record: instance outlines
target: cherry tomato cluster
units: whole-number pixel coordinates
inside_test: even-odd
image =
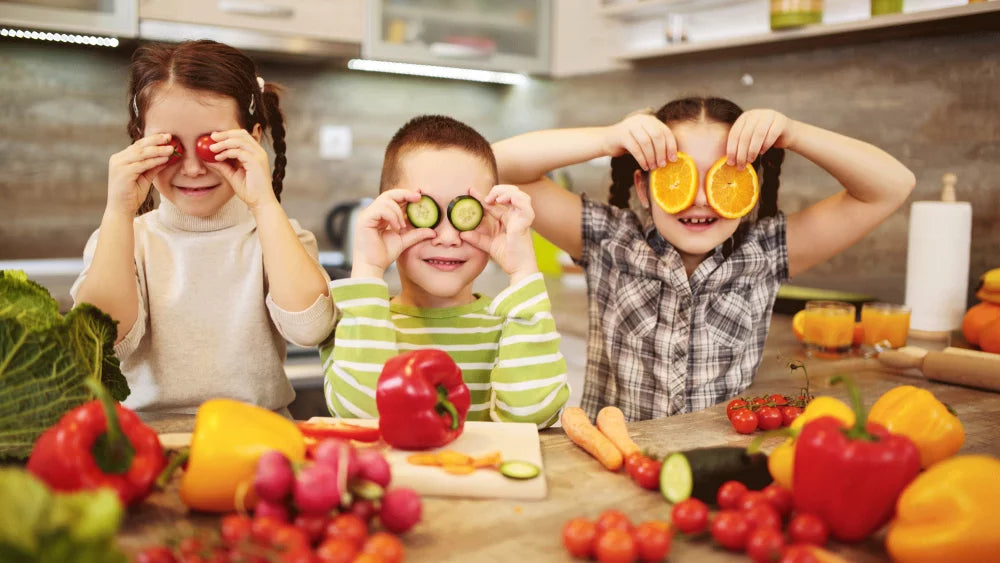
[[[404,546],[398,537],[385,531],[368,534],[368,522],[356,514],[346,513],[331,516],[315,514],[300,514],[292,524],[271,516],[248,516],[234,513],[222,517],[219,531],[186,536],[163,545],[151,546],[140,552],[135,559],[136,563],[185,563],[192,562],[239,563],[340,563],[380,561],[390,563],[398,563],[404,560]]]
[[[403,554],[402,544],[394,534],[404,533],[420,521],[422,510],[421,500],[416,492],[407,488],[386,489],[391,481],[390,465],[379,452],[371,448],[355,448],[347,441],[327,438],[310,450],[312,461],[294,465],[281,451],[269,451],[259,457],[253,484],[257,499],[253,518],[235,514],[223,517],[220,538],[185,537],[173,550],[158,545],[143,552],[146,563],[178,561],[265,562],[272,561],[314,563],[365,561],[401,561]],[[369,535],[369,528],[375,519],[385,531]]]
[[[660,487],[659,483],[660,471],[662,466],[662,462],[646,455],[640,452],[635,452],[627,456],[625,460],[625,468],[628,475],[640,486],[646,489],[651,490],[658,491]]]
[[[790,425],[803,411],[811,398],[804,394],[795,397],[778,394],[773,395],[750,398],[737,398],[730,401],[727,406],[727,415],[734,429],[740,434],[750,434],[759,429],[765,431],[771,430]]]
[[[582,517],[573,518],[566,522],[562,531],[563,545],[573,557],[587,559],[596,557],[600,563],[625,563],[638,561],[651,562],[662,561],[669,553],[673,536],[673,532],[668,522],[657,520],[653,520],[634,525],[627,515],[616,509],[611,509],[601,513],[595,522]]]
[[[693,498],[675,504],[672,509],[671,520],[674,527],[685,534],[699,534],[709,531],[715,542],[730,551],[743,551],[756,562],[776,562],[787,563],[809,559],[806,546],[823,546],[827,541],[828,529],[824,522],[812,514],[796,514],[789,521],[786,529],[787,537],[782,532],[783,520],[792,513],[792,495],[790,491],[773,483],[760,491],[751,491],[740,481],[730,481],[723,484],[717,492],[717,503],[720,509],[711,519],[708,506],[700,500]]]

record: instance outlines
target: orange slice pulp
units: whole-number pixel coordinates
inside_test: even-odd
[[[650,191],[653,201],[668,213],[675,214],[687,209],[695,200],[698,188],[698,174],[696,165],[690,156],[682,152],[678,152],[676,161],[669,163],[664,167],[652,170],[649,175]]]
[[[756,204],[759,198],[760,190],[757,174],[749,163],[741,170],[726,163],[726,157],[722,157],[708,171],[705,181],[706,197],[710,206],[722,217],[729,219],[734,219],[742,217],[750,212]]]

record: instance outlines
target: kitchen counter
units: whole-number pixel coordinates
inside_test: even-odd
[[[404,538],[408,561],[572,561],[561,545],[560,530],[568,519],[578,516],[594,518],[608,508],[619,508],[635,522],[669,518],[670,507],[659,494],[638,488],[624,473],[611,473],[570,441],[559,428],[540,432],[545,473],[549,488],[548,499],[536,502],[504,500],[464,500],[425,498],[422,522]],[[954,407],[965,424],[966,440],[960,454],[982,453],[1000,457],[1000,442],[995,439],[1000,426],[1000,394],[929,382],[917,376],[875,370],[853,373],[869,407],[879,395],[897,385],[910,384],[930,389],[938,398]],[[736,434],[725,416],[724,403],[700,412],[628,424],[633,438],[642,447],[658,453],[691,448],[724,445],[746,446],[753,437]],[[120,536],[122,547],[132,551],[164,539],[184,526],[217,526],[216,516],[188,514],[176,495],[176,480],[171,490],[154,494],[148,502],[130,512]],[[801,358],[801,349],[791,333],[791,317],[776,314],[760,371],[748,394],[795,393],[804,381],[800,370],[790,375],[786,362]],[[745,555],[726,552],[707,539],[692,541],[675,538],[670,561],[747,561]],[[855,562],[886,560],[882,532],[863,544],[845,545],[832,542],[828,547]],[[191,418],[157,422],[160,431],[191,430]],[[815,392],[847,399],[846,391],[814,381]],[[815,372],[830,372],[831,363],[809,361]],[[772,448],[781,440],[775,438],[764,443],[764,450]]]

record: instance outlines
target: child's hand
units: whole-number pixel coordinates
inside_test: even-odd
[[[731,127],[727,142],[727,163],[742,169],[748,162],[752,163],[761,154],[773,147],[784,148],[790,143],[795,122],[779,112],[768,109],[755,109],[747,111],[740,115]]]
[[[637,114],[628,117],[620,122],[605,128],[605,153],[615,158],[629,151],[642,169],[647,171],[665,166],[668,161],[675,162],[677,157],[677,143],[669,127],[652,114]]]
[[[511,284],[516,283],[525,277],[538,271],[531,235],[530,227],[534,220],[530,197],[515,186],[511,185],[498,185],[493,187],[482,203],[485,211],[497,221],[497,227],[491,235],[478,229],[460,233],[462,240],[487,253],[511,277]]]
[[[396,260],[403,251],[413,245],[436,236],[436,232],[429,228],[414,228],[408,221],[403,210],[405,204],[421,200],[421,194],[417,191],[402,189],[391,189],[382,193],[366,208],[358,216],[354,232],[352,277],[372,277],[381,278],[390,264]]]
[[[175,149],[169,143],[172,136],[168,133],[160,133],[141,138],[125,149],[111,156],[109,160],[108,208],[113,211],[130,217],[134,215],[146,197],[156,174],[164,167]]]
[[[247,204],[251,211],[263,204],[278,203],[273,191],[271,172],[269,167],[268,156],[262,145],[249,133],[242,128],[212,133],[211,138],[216,142],[209,147],[216,155],[216,162],[209,162],[205,164],[219,173],[229,182],[237,196]],[[227,161],[238,161],[238,165]]]

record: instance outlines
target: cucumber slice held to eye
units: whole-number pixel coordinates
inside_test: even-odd
[[[470,231],[475,229],[482,222],[484,211],[480,202],[473,197],[466,195],[456,197],[450,202],[448,208],[448,218],[456,230],[461,231]]]
[[[406,207],[406,213],[409,220],[414,227],[421,228],[435,228],[439,223],[441,216],[440,210],[435,200],[427,195],[423,195],[417,202],[408,203]]]

